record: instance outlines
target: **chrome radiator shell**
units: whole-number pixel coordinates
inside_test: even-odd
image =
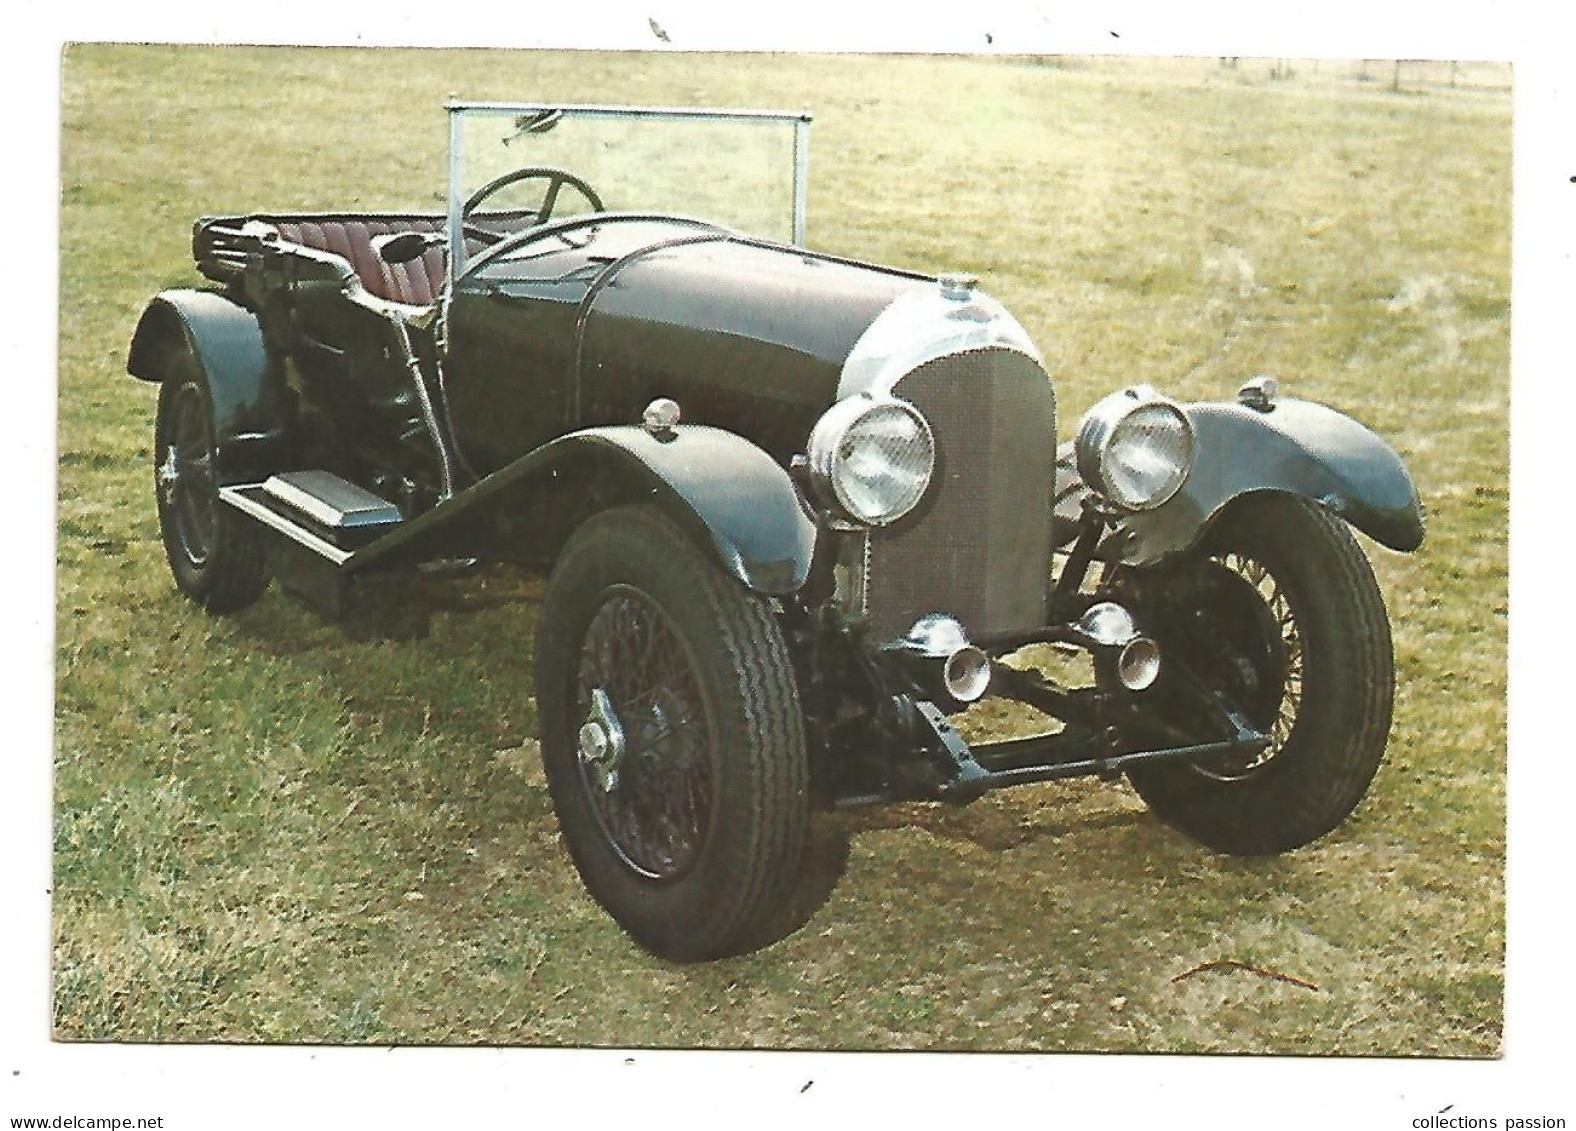
[[[947,354],[921,364],[895,382],[891,394],[913,404],[929,421],[937,445],[936,469],[928,492],[915,511],[891,527],[870,532],[864,598],[872,639],[883,642],[898,637],[923,614],[939,612],[958,618],[973,640],[1044,625],[1050,581],[1056,447],[1055,400],[1052,383],[1037,360],[1014,348],[988,347]]]

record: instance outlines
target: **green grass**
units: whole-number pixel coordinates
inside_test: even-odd
[[[77,46],[65,57],[61,235],[54,1029],[64,1039],[1214,1051],[1495,1055],[1503,1021],[1510,103],[1503,89],[1401,89],[1299,65],[1290,81],[1196,62],[290,50]],[[1122,785],[1084,782],[1009,790],[960,811],[913,805],[851,814],[852,854],[840,886],[804,929],[766,952],[701,967],[675,968],[638,952],[582,892],[562,847],[535,753],[529,663],[539,585],[505,573],[430,586],[431,636],[406,641],[325,627],[277,591],[237,618],[212,620],[176,597],[161,556],[150,488],[153,390],[124,375],[124,351],[143,303],[161,287],[197,283],[186,246],[193,217],[225,210],[426,206],[441,188],[445,97],[808,107],[814,111],[810,240],[818,248],[932,270],[968,269],[1020,316],[1057,378],[1064,429],[1103,392],[1142,380],[1184,397],[1228,397],[1244,375],[1271,371],[1294,393],[1340,406],[1384,433],[1408,460],[1425,496],[1430,541],[1411,558],[1370,547],[1395,624],[1400,689],[1388,761],[1352,821],[1315,847],[1265,862],[1216,857],[1163,828]],[[1230,969],[1171,979],[1215,960],[1236,960],[1312,981],[1316,991]]]

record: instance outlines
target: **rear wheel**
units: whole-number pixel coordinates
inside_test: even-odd
[[[182,593],[211,613],[231,613],[253,603],[268,585],[263,547],[257,531],[219,500],[212,401],[207,382],[193,359],[184,352],[175,352],[167,364],[160,390],[154,437],[154,473],[156,502],[162,540],[176,586]]]
[[[589,519],[564,548],[549,583],[537,637],[537,695],[544,766],[565,842],[588,890],[637,942],[659,956],[681,962],[715,958],[769,943],[795,888],[809,824],[808,765],[797,691],[785,643],[771,610],[703,555],[670,521],[650,507],[627,507]]]
[[[1217,521],[1199,551],[1178,567],[1141,576],[1139,584],[1161,641],[1173,679],[1184,676],[1206,690],[1218,692],[1271,740],[1256,756],[1134,766],[1127,776],[1157,816],[1214,849],[1241,855],[1272,854],[1304,845],[1336,828],[1362,799],[1381,761],[1391,721],[1394,681],[1389,621],[1370,566],[1346,525],[1313,503],[1272,494],[1241,501]]]

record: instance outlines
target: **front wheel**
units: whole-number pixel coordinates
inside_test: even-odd
[[[771,610],[701,553],[681,531],[652,507],[624,507],[592,518],[574,535],[556,563],[544,600],[537,640],[537,692],[541,745],[548,781],[564,840],[589,892],[637,942],[655,954],[678,962],[723,957],[767,943],[795,889],[809,825],[808,759],[796,686],[786,645]]]
[[[1362,800],[1382,758],[1391,721],[1394,687],[1392,644],[1385,607],[1369,563],[1345,524],[1314,503],[1288,496],[1266,494],[1239,502],[1217,521],[1198,551],[1179,566],[1135,575],[1148,615],[1153,615],[1172,679],[1182,679],[1235,705],[1271,742],[1255,756],[1134,766],[1127,775],[1156,815],[1210,847],[1238,855],[1274,854],[1304,845],[1338,827]]]

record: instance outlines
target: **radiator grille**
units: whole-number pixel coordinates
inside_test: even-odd
[[[875,640],[893,639],[925,613],[942,612],[956,617],[974,639],[1044,624],[1049,578],[1056,445],[1054,391],[1046,374],[1034,361],[1015,351],[991,348],[950,355],[917,368],[897,383],[893,394],[915,405],[928,420],[936,438],[937,460],[932,485],[917,510],[892,527],[871,534],[867,604]]]

